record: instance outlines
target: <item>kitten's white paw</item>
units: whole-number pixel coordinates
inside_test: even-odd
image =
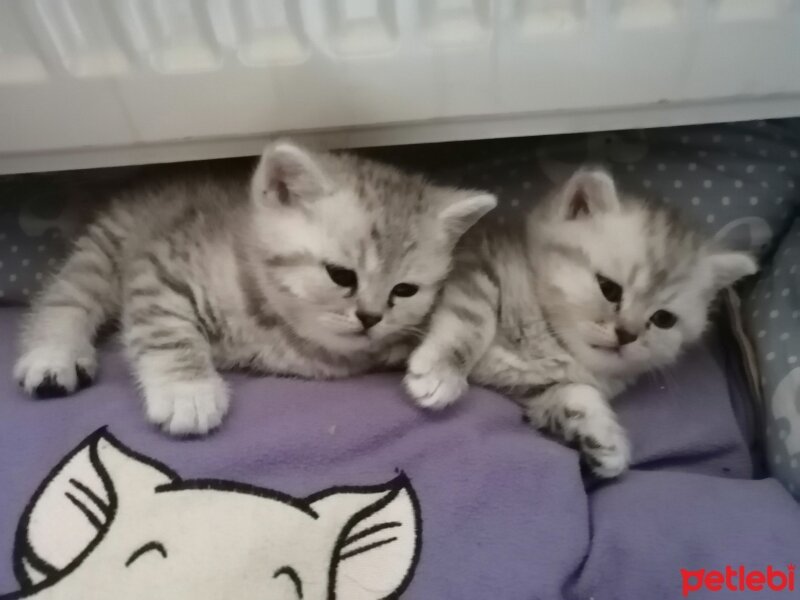
[[[65,396],[91,384],[97,372],[96,351],[89,343],[77,346],[67,343],[54,343],[38,345],[23,354],[18,360],[14,368],[13,375],[16,381],[32,396],[42,399],[53,398]]]
[[[553,394],[538,401],[534,399],[526,408],[526,415],[535,426],[549,431],[560,437],[569,444],[576,444],[584,461],[595,475],[602,478],[611,478],[619,476],[628,469],[631,459],[631,448],[626,432],[619,424],[613,411],[599,391],[592,386],[581,384],[571,384],[562,387]]]
[[[176,436],[206,434],[220,425],[229,407],[228,391],[223,380],[218,376],[192,381],[163,381],[152,384],[145,384],[145,401],[147,416],[150,421],[160,426],[164,431]]]
[[[438,368],[422,373],[414,372],[409,370],[404,379],[404,383],[408,392],[420,407],[432,410],[440,410],[451,404],[461,396],[468,388],[467,379],[460,373],[450,368]]]
[[[619,476],[628,469],[631,459],[631,448],[626,432],[614,419],[587,419],[584,427],[580,428],[577,439],[580,450],[588,466],[595,475],[602,478],[613,478]]]

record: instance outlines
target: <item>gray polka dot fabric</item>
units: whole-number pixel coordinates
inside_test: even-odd
[[[765,265],[762,275],[743,300],[744,319],[760,363],[760,378],[764,401],[765,447],[767,461],[771,471],[781,480],[795,497],[800,499],[800,218],[796,218],[790,229]]]

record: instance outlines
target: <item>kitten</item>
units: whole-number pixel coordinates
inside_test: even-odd
[[[62,396],[92,382],[97,367],[94,337],[100,325],[113,318],[120,318],[124,342],[142,390],[148,419],[172,434],[204,434],[220,424],[228,408],[228,392],[216,368],[245,368],[266,373],[314,378],[336,378],[360,373],[404,360],[414,337],[429,313],[450,268],[453,248],[462,233],[497,203],[492,195],[429,185],[423,178],[354,156],[312,153],[288,142],[278,142],[266,148],[249,186],[245,180],[187,179],[152,189],[132,191],[114,201],[78,241],[71,256],[35,303],[25,323],[15,376],[27,392],[39,397]]]
[[[504,391],[519,400],[530,423],[578,446],[589,467],[600,477],[618,476],[629,466],[629,442],[608,401],[642,372],[672,363],[684,347],[698,339],[707,326],[709,306],[720,289],[757,270],[755,261],[747,254],[719,249],[680,223],[666,208],[619,195],[611,177],[603,171],[580,169],[552,196],[531,210],[523,224],[497,232],[480,225],[463,237],[457,249],[454,271],[445,287],[442,302],[432,316],[429,333],[410,358],[405,383],[410,394],[422,407],[441,408],[455,400],[467,388],[467,379]]]

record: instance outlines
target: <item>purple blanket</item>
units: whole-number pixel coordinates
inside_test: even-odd
[[[635,469],[620,480],[602,485],[583,481],[576,453],[528,429],[515,406],[498,395],[477,388],[445,415],[424,414],[405,399],[398,375],[380,375],[339,382],[312,382],[233,375],[234,407],[222,429],[210,438],[181,441],[170,439],[146,424],[128,371],[115,349],[104,351],[99,383],[69,399],[34,402],[23,396],[8,375],[0,378],[0,595],[21,588],[12,569],[12,551],[18,521],[40,484],[47,479],[61,485],[55,466],[93,432],[104,425],[125,446],[176,471],[177,475],[151,467],[142,477],[165,478],[160,488],[200,489],[209,497],[217,488],[270,497],[324,521],[320,498],[330,493],[356,498],[362,489],[343,486],[369,486],[361,512],[339,534],[334,559],[339,566],[326,572],[329,598],[377,597],[346,590],[342,574],[360,559],[340,549],[357,547],[361,538],[379,529],[397,527],[398,534],[380,539],[393,553],[382,557],[362,543],[369,560],[392,560],[365,573],[384,572],[395,579],[385,584],[410,599],[673,599],[687,592],[691,598],[795,598],[791,592],[727,591],[711,570],[728,571],[728,584],[739,585],[741,564],[747,573],[781,569],[800,559],[800,509],[775,480],[749,480],[752,468],[747,446],[731,409],[729,379],[716,353],[700,347],[672,371],[645,380],[619,400],[619,408],[634,443]],[[0,331],[7,342],[0,349],[0,371],[10,374],[18,312],[0,310]],[[37,552],[49,522],[36,510],[29,516],[28,541]],[[115,481],[113,444],[90,455]],[[113,537],[108,535],[63,582],[78,576]],[[128,560],[157,561],[162,550],[151,543]],[[92,508],[98,515],[114,503],[107,484]],[[275,580],[296,586],[301,577],[287,568],[277,569]],[[391,509],[400,514],[376,525],[364,519]],[[45,568],[25,565],[32,584],[45,578]],[[83,487],[102,486],[100,478],[76,478]],[[59,546],[50,562],[75,558]],[[225,482],[179,484],[177,477]],[[226,528],[224,518],[207,528]],[[228,481],[251,486],[235,488]],[[758,576],[749,581],[758,590]]]

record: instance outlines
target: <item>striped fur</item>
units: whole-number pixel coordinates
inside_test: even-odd
[[[706,327],[710,303],[720,289],[757,270],[755,262],[747,255],[716,248],[686,226],[663,207],[634,198],[620,198],[611,177],[602,171],[580,170],[554,194],[530,211],[526,222],[497,230],[481,225],[468,232],[457,248],[455,268],[443,291],[442,301],[432,315],[429,333],[410,358],[405,383],[409,392],[421,406],[438,409],[454,401],[467,388],[467,378],[506,393],[521,402],[528,420],[579,447],[590,468],[601,477],[613,477],[626,470],[630,457],[628,439],[607,402],[638,374],[672,363],[684,347],[697,339]],[[604,293],[599,276],[620,286],[621,299],[613,300],[613,289]],[[670,319],[657,311],[667,311],[677,319],[670,325]]]
[[[35,396],[64,395],[90,382],[96,374],[95,335],[104,322],[119,319],[126,348],[143,392],[148,419],[174,434],[202,434],[219,425],[228,408],[228,392],[216,370],[233,368],[312,378],[344,377],[403,361],[429,313],[450,268],[453,249],[462,233],[496,204],[492,195],[432,186],[419,177],[353,156],[311,153],[286,141],[268,146],[251,181],[199,179],[175,181],[159,188],[134,190],[116,200],[77,242],[74,251],[34,304],[25,324],[15,375],[25,389]],[[336,284],[329,272],[330,265],[353,270],[358,285],[345,288]],[[410,283],[419,288],[411,297],[395,297],[391,291],[397,283]],[[356,313],[380,316],[378,324],[366,329]]]

